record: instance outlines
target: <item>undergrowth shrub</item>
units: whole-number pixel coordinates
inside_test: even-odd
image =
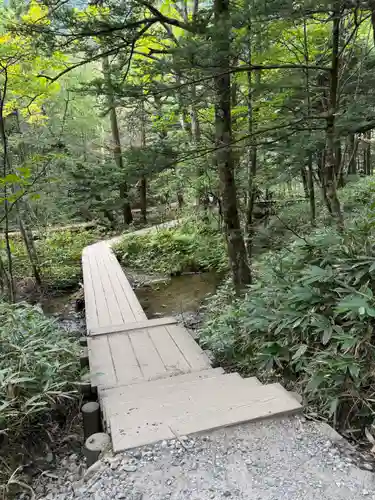
[[[222,271],[228,268],[224,237],[213,225],[199,221],[189,220],[176,227],[158,229],[141,235],[127,235],[115,248],[116,255],[122,264],[138,269],[173,274],[189,271],[198,271],[213,270]]]
[[[84,247],[100,239],[100,235],[94,231],[84,231],[80,232],[74,231],[66,230],[64,231],[48,233],[35,242],[38,254],[42,272],[42,278],[45,285],[55,289],[68,289],[76,286],[81,278],[81,255]],[[28,256],[24,245],[22,241],[18,239],[11,242],[14,266],[14,273],[16,281],[21,281],[26,277],[31,276],[31,270]]]
[[[29,433],[44,427],[52,413],[63,408],[65,403],[79,397],[75,385],[79,378],[80,369],[79,364],[79,349],[78,342],[59,329],[54,321],[46,317],[40,309],[23,303],[14,305],[0,302],[0,431],[6,434],[10,443],[18,440],[21,436],[25,441]]]
[[[266,250],[272,249],[277,250],[294,239],[296,235],[309,235],[311,230],[310,209],[308,201],[302,201],[292,204],[276,206],[276,214],[270,216],[266,226],[262,224],[257,225],[254,237],[254,253],[258,255]],[[339,190],[339,196],[346,219],[348,220],[361,214],[369,205],[374,198],[375,186],[375,178],[371,175],[364,178],[350,182],[344,187]],[[316,225],[320,226],[324,225],[331,226],[333,222],[323,201],[316,195]]]
[[[343,235],[331,229],[318,229],[308,238],[298,240],[284,250],[267,254],[257,264],[257,279],[243,299],[236,299],[228,286],[211,299],[207,307],[207,318],[200,334],[202,344],[213,350],[219,361],[248,373],[254,373],[266,379],[278,379],[304,393],[306,400],[321,414],[339,427],[360,427],[372,421],[375,408],[374,395],[375,385],[375,338],[373,332],[375,321],[375,254],[373,229],[365,219],[359,218],[351,222]]]

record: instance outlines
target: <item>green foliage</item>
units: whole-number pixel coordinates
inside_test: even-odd
[[[80,232],[68,230],[46,233],[41,239],[36,241],[36,245],[41,266],[43,282],[48,287],[56,289],[67,289],[76,287],[81,278],[81,256],[83,248],[91,243],[99,239],[99,235],[93,231],[87,231],[83,230]],[[12,240],[12,251],[14,258],[14,273],[16,281],[22,281],[24,278],[32,275],[29,261],[24,244],[19,240]]]
[[[211,224],[191,219],[174,228],[160,229],[141,235],[127,235],[115,249],[118,258],[123,265],[141,269],[172,274],[190,271],[198,271],[213,270],[222,271],[227,269],[227,261],[224,238]]]
[[[372,420],[374,408],[372,396],[375,387],[374,370],[375,348],[373,333],[375,313],[374,283],[375,269],[375,251],[372,244],[373,228],[364,220],[360,218],[353,221],[344,234],[339,234],[330,229],[318,229],[306,241],[298,240],[282,251],[266,255],[258,265],[258,280],[249,289],[244,299],[234,299],[226,288],[209,302],[207,320],[201,332],[201,342],[215,352],[219,360],[248,372],[254,372],[261,376],[282,378],[304,393],[307,400],[325,417],[343,426],[359,425]]]
[[[42,428],[48,420],[50,413],[64,408],[64,402],[71,401],[78,397],[74,387],[80,373],[79,362],[79,347],[77,342],[69,337],[59,329],[54,321],[45,317],[42,311],[37,308],[23,304],[11,305],[0,302],[0,430],[5,432],[10,442],[21,437],[25,440],[29,432],[37,427]]]
[[[259,254],[270,249],[279,249],[292,240],[298,235],[303,237],[310,234],[311,230],[310,210],[308,201],[299,201],[291,204],[276,206],[276,215],[271,215],[267,225],[258,225],[255,232],[254,239],[254,252]],[[364,178],[352,180],[344,188],[340,189],[339,194],[345,216],[349,220],[361,214],[369,205],[374,196],[375,188],[375,180],[373,176],[369,176]],[[332,224],[332,220],[322,200],[317,199],[316,205],[317,211],[316,224],[319,226]]]

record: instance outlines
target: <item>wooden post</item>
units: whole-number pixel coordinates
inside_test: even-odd
[[[80,358],[80,363],[81,369],[83,369],[89,367],[89,361],[88,348],[86,347],[84,347],[81,353]]]
[[[79,385],[79,390],[85,399],[96,400],[97,398],[97,388],[91,386],[91,378],[90,373],[86,373],[88,374],[83,375],[81,379],[81,381]]]
[[[87,347],[87,337],[83,337],[85,336],[81,337],[80,337],[79,341],[79,345],[82,347]]]
[[[110,448],[110,436],[105,433],[97,433],[92,435],[86,440],[84,448],[84,454],[86,458],[87,462],[87,467],[91,467],[99,458],[101,453]]]
[[[95,402],[88,402],[83,405],[81,409],[83,419],[84,439],[86,440],[92,435],[101,432],[100,407],[99,403]]]

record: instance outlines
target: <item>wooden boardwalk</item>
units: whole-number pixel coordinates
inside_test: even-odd
[[[178,324],[174,318],[161,318],[148,320],[120,265],[107,242],[100,242],[85,248],[82,257],[91,384],[97,388],[104,426],[111,434],[114,451],[119,451],[165,439],[251,420],[298,411],[301,407],[298,402],[278,384],[262,386],[256,378],[244,379],[237,374],[225,374],[222,369],[212,369],[208,358],[186,329]]]

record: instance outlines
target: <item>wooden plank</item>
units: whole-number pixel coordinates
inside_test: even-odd
[[[122,284],[123,280],[127,281],[122,269],[118,262],[114,262],[110,257],[111,251],[107,246],[105,257],[108,267],[111,281],[114,292],[115,292],[122,316],[122,324],[137,322],[138,316],[134,311],[133,301],[136,300],[139,307],[141,308],[143,315],[140,319],[147,319],[130,285],[129,286],[130,290],[124,288]]]
[[[112,334],[107,337],[109,344],[112,356],[114,368],[117,380],[117,384],[129,384],[135,381],[144,380],[143,374],[138,363],[131,343],[128,334]]]
[[[147,320],[147,317],[143,309],[138,300],[138,299],[129,282],[117,259],[111,250],[108,247],[108,252],[106,256],[111,262],[113,266],[114,270],[114,276],[116,276],[117,280],[123,291],[130,307],[131,307],[134,317],[134,319],[127,318],[125,322],[140,321]]]
[[[180,435],[184,435],[204,431],[208,431],[219,428],[272,417],[278,417],[298,413],[302,411],[301,405],[292,397],[288,393],[285,389],[278,384],[271,384],[261,387],[256,393],[251,395],[251,401],[231,405],[225,404],[221,407],[216,407],[208,406],[204,407],[196,414],[192,413],[188,414],[182,412],[171,424],[171,429],[175,431]]]
[[[225,373],[221,367],[195,372],[191,372],[176,376],[159,379],[155,379],[150,381],[142,381],[131,384],[112,387],[103,388],[100,394],[102,399],[107,399],[112,396],[118,400],[126,398],[133,398],[135,394],[139,397],[145,397],[152,391],[153,395],[159,390],[168,391],[177,385],[207,378],[217,377]]]
[[[113,364],[112,357],[107,337],[105,336],[88,338],[88,349],[91,379],[91,383],[95,388],[102,385],[107,386],[112,386],[117,384],[117,379]]]
[[[176,375],[189,372],[191,369],[190,365],[177,346],[165,326],[156,326],[152,328],[147,328],[148,333],[156,348],[166,368],[170,375]]]
[[[118,297],[114,289],[112,282],[112,277],[110,273],[110,269],[107,269],[106,260],[103,256],[101,252],[96,252],[95,256],[97,264],[100,274],[104,292],[106,299],[108,309],[110,316],[110,324],[119,324],[123,322],[123,317],[118,301]]]
[[[96,300],[95,296],[94,287],[91,275],[89,259],[88,255],[84,253],[82,256],[82,265],[84,284],[85,308],[85,312],[87,331],[98,326],[98,319],[96,305]]]
[[[157,378],[166,376],[167,372],[166,368],[159,355],[147,331],[148,330],[138,330],[135,332],[129,332],[128,334],[141,370],[146,381],[147,380],[151,380]]]
[[[96,305],[98,320],[98,326],[103,326],[110,323],[110,316],[108,308],[104,289],[102,283],[100,274],[94,253],[91,252],[89,262],[91,275],[94,286],[96,301]]]
[[[110,417],[114,450],[119,451],[137,446],[141,437],[154,441],[142,442],[146,444],[164,439],[168,431],[178,435],[186,435],[255,420],[294,413],[301,411],[300,405],[281,387],[277,383],[259,387],[250,383],[247,388],[244,380],[239,380],[237,386],[235,378],[228,382],[220,378],[202,380],[198,392],[194,386],[185,398],[177,397],[174,402],[166,394],[157,400],[148,400],[146,405],[142,404],[137,408],[133,406],[125,413],[122,405]],[[148,429],[154,430],[150,435]]]
[[[207,356],[194,340],[186,328],[178,325],[168,325],[166,327],[172,338],[189,364],[192,370],[199,370],[209,368],[211,365],[209,360]]]
[[[162,317],[160,318],[156,318],[143,321],[136,322],[130,323],[125,323],[117,325],[113,325],[109,326],[92,328],[90,332],[92,336],[93,335],[101,335],[111,333],[120,333],[135,330],[147,328],[151,328],[159,326],[163,326],[173,324],[177,324],[178,322],[175,318],[171,317]]]
[[[229,393],[228,400],[233,396],[232,389],[236,389],[238,394],[239,388],[243,389],[243,396],[245,402],[249,393],[248,385],[242,377],[237,373],[231,373],[216,376],[203,378],[197,377],[191,380],[177,384],[172,383],[176,377],[166,378],[162,379],[162,383],[152,388],[143,383],[142,388],[133,387],[130,391],[125,387],[121,390],[114,390],[106,400],[106,405],[115,409],[115,413],[123,414],[126,418],[136,412],[141,412],[145,418],[156,418],[160,409],[163,415],[169,410],[173,412],[181,405],[181,411],[184,411],[184,406],[189,405],[201,404],[205,407],[205,398],[210,394],[210,401],[221,400],[222,389],[224,389]],[[150,410],[151,414],[147,415]],[[118,394],[122,394],[121,398]]]

